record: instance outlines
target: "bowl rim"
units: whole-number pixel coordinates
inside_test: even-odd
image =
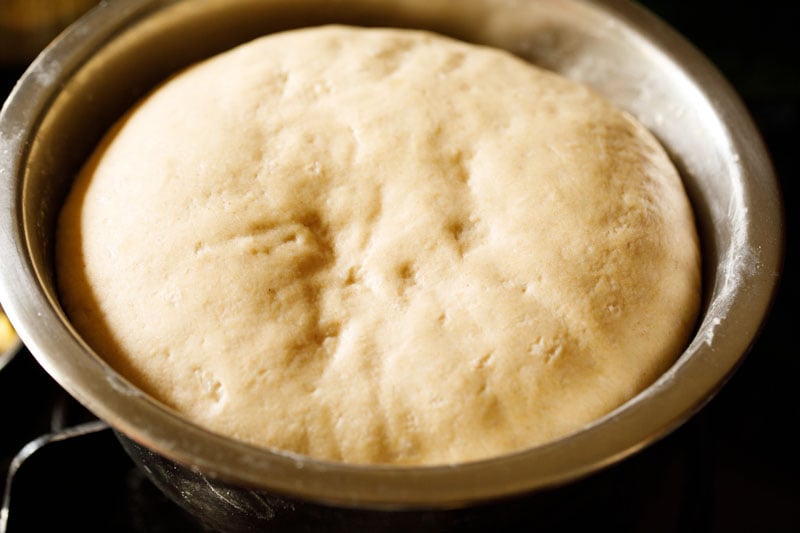
[[[30,238],[27,232],[21,199],[24,192],[18,176],[23,176],[30,142],[55,95],[59,85],[43,82],[57,64],[62,76],[71,77],[88,57],[87,48],[97,49],[123,27],[171,0],[133,0],[103,3],[72,25],[31,64],[0,111],[0,250],[8,262],[0,276],[0,299],[21,340],[47,372],[78,400],[123,435],[169,459],[228,483],[336,505],[375,508],[453,507],[560,485],[578,479],[628,456],[672,431],[708,402],[739,365],[763,325],[776,292],[783,259],[784,229],[780,192],[766,149],[748,112],[730,85],[707,59],[674,30],[644,8],[627,0],[564,0],[608,13],[666,56],[692,82],[728,126],[731,145],[736,151],[751,201],[770,217],[752,217],[746,238],[760,237],[761,263],[748,279],[748,293],[732,295],[727,323],[706,324],[676,364],[654,384],[632,400],[582,430],[551,443],[499,457],[454,465],[415,466],[357,465],[321,461],[285,452],[274,452],[228,439],[196,426],[150,399],[104,364],[79,338],[58,306],[42,287],[42,275],[30,259]]]

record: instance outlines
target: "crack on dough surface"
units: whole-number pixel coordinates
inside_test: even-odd
[[[267,36],[192,67],[164,83],[118,123],[80,174],[61,214],[57,244],[58,280],[63,304],[79,331],[114,367],[148,393],[211,430],[260,445],[330,460],[360,463],[437,464],[475,460],[534,446],[573,432],[623,403],[666,369],[684,347],[699,305],[699,254],[692,216],[679,177],[663,150],[643,127],[589,90],[504,53],[417,31],[324,27]]]

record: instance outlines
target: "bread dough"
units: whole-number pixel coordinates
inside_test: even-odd
[[[208,429],[243,441],[329,460],[359,463],[435,464],[471,461],[537,445],[576,431],[632,398],[672,364],[693,328],[699,300],[699,253],[692,213],[677,172],[654,137],[636,121],[587,88],[537,68],[509,54],[419,31],[329,26],[269,35],[189,68],[153,91],[115,126],[81,172],[63,208],[57,238],[57,273],[63,304],[79,333],[116,369],[146,392]]]

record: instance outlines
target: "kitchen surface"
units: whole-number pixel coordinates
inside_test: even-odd
[[[685,531],[710,532],[767,531],[800,531],[800,444],[793,430],[800,421],[800,405],[796,394],[800,363],[792,348],[797,297],[796,178],[800,169],[800,39],[796,28],[800,15],[799,4],[766,0],[759,2],[649,0],[640,2],[684,35],[719,68],[739,93],[763,135],[783,190],[786,213],[786,252],[784,273],[774,306],[760,336],[735,374],[707,406],[676,431],[621,463],[570,485],[506,502],[486,505],[458,515],[432,514],[422,522],[430,531],[500,531],[602,528],[620,532]],[[203,531],[200,525],[160,493],[131,462],[111,431],[67,395],[23,348],[0,372],[0,403],[3,414],[0,435],[0,483],[6,480],[8,533],[51,530],[57,527],[126,532]],[[297,519],[298,513],[292,518],[276,522],[275,530],[354,530],[345,515],[339,523]],[[24,70],[26,59],[4,51],[0,78],[0,94],[4,99]],[[387,530],[403,525],[387,517]],[[0,39],[5,48],[10,40]]]

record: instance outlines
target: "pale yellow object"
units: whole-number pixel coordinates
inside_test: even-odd
[[[8,350],[17,343],[18,339],[16,334],[8,319],[4,313],[0,310],[0,354]]]
[[[325,27],[268,36],[188,69],[151,94],[114,128],[81,173],[63,209],[57,240],[58,277],[63,302],[78,331],[117,369],[150,394],[211,430],[256,444],[337,461],[365,463],[451,463],[484,458],[536,445],[577,430],[632,398],[671,365],[688,339],[699,304],[699,252],[692,214],[679,177],[661,147],[643,127],[590,90],[496,50],[469,45],[422,32]]]

